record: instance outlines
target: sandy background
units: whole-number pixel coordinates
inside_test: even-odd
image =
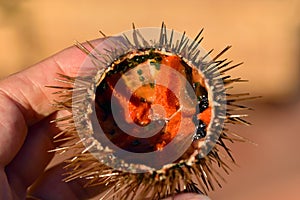
[[[239,132],[260,145],[256,147],[249,144],[237,144],[232,147],[241,168],[234,167],[234,172],[227,178],[228,183],[224,184],[224,188],[210,193],[212,199],[238,200],[263,199],[285,199],[294,200],[299,199],[300,171],[299,145],[300,135],[300,103],[299,99],[300,73],[300,0],[264,0],[240,1],[234,0],[212,1],[198,1],[194,0],[176,1],[120,1],[115,0],[105,1],[78,1],[70,0],[62,1],[28,0],[24,1],[0,0],[0,77],[2,78],[25,68],[73,44],[74,40],[83,41],[100,37],[99,30],[111,35],[130,29],[133,21],[137,27],[160,26],[163,19],[168,27],[180,31],[186,31],[189,36],[194,37],[201,28],[205,27],[203,47],[208,50],[214,48],[216,52],[221,50],[227,45],[233,45],[232,50],[225,55],[236,62],[245,61],[244,66],[231,72],[233,75],[242,77],[250,80],[250,84],[242,84],[235,90],[244,91],[249,91],[255,95],[264,95],[262,99],[249,104],[256,109],[249,118],[255,125],[251,127],[233,127]]]

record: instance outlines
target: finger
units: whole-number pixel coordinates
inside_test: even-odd
[[[51,85],[56,85],[55,79],[57,78],[57,73],[60,73],[71,76],[75,76],[79,68],[86,56],[83,52],[74,46],[66,49],[23,71],[8,77],[0,82],[0,93],[10,98],[12,102],[16,104],[23,115],[27,125],[32,125],[44,117],[53,112],[53,108],[50,100],[52,91],[44,86]],[[104,39],[98,39],[91,42],[95,45],[100,44]]]
[[[31,185],[43,172],[50,161],[53,157],[54,153],[49,153],[48,151],[55,148],[55,146],[53,143],[53,135],[58,133],[59,129],[54,126],[56,125],[48,122],[57,116],[54,114],[44,119],[37,124],[33,126],[28,129],[28,136],[25,141],[24,144],[14,159],[7,165],[5,169],[9,182],[11,186],[19,196],[25,195],[27,187]]]
[[[31,126],[45,117],[54,112],[54,108],[51,104],[52,93],[53,91],[45,87],[47,85],[56,85],[55,80],[57,73],[62,73],[68,75],[74,75],[87,55],[81,52],[82,51],[75,47],[70,47],[43,61],[23,71],[6,78],[0,82],[0,152],[0,166],[4,167],[11,161],[20,149],[27,135],[27,127]],[[92,41],[93,45],[101,44],[102,39]]]
[[[0,120],[0,167],[6,166],[18,152],[24,141],[27,134],[27,128],[26,123],[22,114],[19,110],[18,106],[11,101],[7,96],[3,96],[0,92],[0,113],[1,111]]]

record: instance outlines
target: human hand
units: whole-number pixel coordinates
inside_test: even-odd
[[[48,168],[47,166],[53,158],[55,154],[47,152],[57,146],[53,141],[53,136],[59,133],[59,129],[49,122],[65,114],[61,111],[56,111],[51,104],[52,90],[44,86],[49,85],[55,85],[55,79],[58,73],[64,74],[70,76],[74,76],[85,58],[85,54],[75,47],[71,47],[54,55],[23,71],[10,76],[0,81],[0,109],[1,113],[0,118],[0,182],[1,186],[0,193],[0,199],[85,199],[97,195],[101,190],[101,186],[88,188],[83,188],[83,183],[79,180],[72,181],[67,183],[62,180],[63,169],[61,164]],[[195,194],[183,194],[174,198],[179,200],[188,199],[196,199]],[[92,42],[95,45],[101,43],[101,39]],[[204,196],[198,198],[197,199],[205,199]]]

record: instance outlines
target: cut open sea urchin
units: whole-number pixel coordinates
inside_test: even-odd
[[[72,150],[79,152],[72,158],[66,161],[67,172],[65,181],[71,181],[75,179],[84,179],[87,187],[97,185],[103,185],[104,190],[101,199],[157,199],[183,192],[206,193],[210,190],[214,190],[216,184],[221,186],[220,182],[223,178],[219,173],[217,168],[223,169],[227,174],[230,169],[226,157],[235,162],[225,142],[243,141],[242,137],[230,132],[225,125],[229,123],[250,125],[243,118],[247,114],[239,114],[241,110],[250,110],[245,106],[235,103],[252,98],[248,93],[238,94],[229,93],[233,83],[243,82],[242,78],[232,78],[226,73],[242,63],[232,65],[232,61],[221,59],[222,54],[229,50],[229,46],[215,56],[211,58],[212,51],[207,52],[199,46],[202,39],[202,31],[193,39],[189,39],[186,35],[167,29],[164,22],[160,28],[144,28],[131,30],[116,36],[104,38],[100,45],[94,46],[89,42],[85,45],[77,43],[77,47],[87,54],[87,58],[81,67],[77,77],[70,77],[60,73],[61,86],[55,86],[57,98],[55,105],[58,110],[68,110],[71,115],[55,120],[56,125],[63,128],[62,132],[55,136],[55,141],[64,143],[52,151],[61,152]]]

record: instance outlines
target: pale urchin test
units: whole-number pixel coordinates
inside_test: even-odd
[[[103,42],[96,46],[88,42],[89,49],[81,43],[76,44],[87,56],[76,77],[71,77],[60,75],[61,80],[69,86],[54,87],[64,96],[55,102],[58,109],[70,111],[70,116],[55,120],[58,125],[64,124],[65,129],[54,138],[59,141],[63,140],[68,142],[52,151],[60,152],[76,149],[77,155],[66,161],[68,176],[63,180],[68,181],[76,179],[83,179],[87,182],[86,186],[103,185],[105,191],[101,199],[158,199],[178,193],[187,192],[206,193],[210,190],[214,190],[216,184],[221,186],[220,182],[223,178],[217,171],[218,167],[228,173],[229,167],[224,158],[224,154],[233,162],[235,162],[226,143],[244,140],[241,136],[229,132],[225,124],[250,124],[242,118],[247,114],[240,114],[240,110],[249,110],[246,106],[240,105],[235,102],[253,98],[248,93],[238,94],[233,94],[229,92],[234,83],[245,81],[240,78],[232,78],[226,73],[230,70],[238,66],[242,63],[234,64],[226,59],[221,59],[222,54],[230,48],[229,46],[215,56],[211,56],[212,51],[208,52],[201,48],[200,44],[203,39],[201,31],[193,40],[184,34],[168,29],[163,22],[161,28],[134,28],[114,36],[104,38]]]

